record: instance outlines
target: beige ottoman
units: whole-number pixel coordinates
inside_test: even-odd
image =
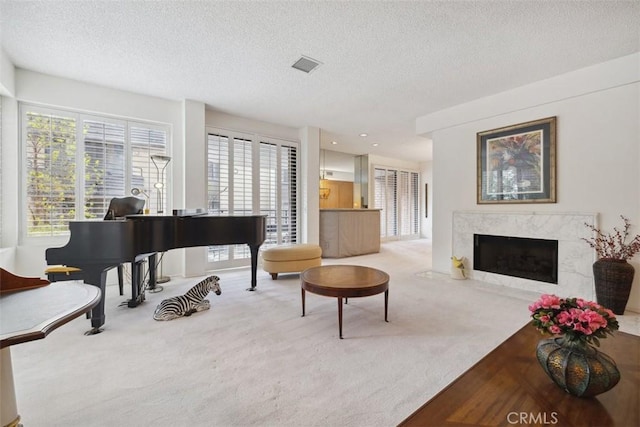
[[[319,245],[313,244],[297,244],[291,245],[275,246],[262,250],[263,270],[271,274],[273,280],[277,279],[278,273],[293,272],[300,272],[308,268],[319,266],[321,265],[321,259],[322,251]]]

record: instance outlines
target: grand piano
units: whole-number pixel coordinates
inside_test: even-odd
[[[124,219],[112,221],[73,221],[69,222],[70,238],[65,246],[57,248],[47,248],[45,256],[48,265],[68,265],[82,270],[73,277],[100,288],[102,293],[100,301],[92,310],[90,315],[92,328],[87,334],[99,333],[105,322],[105,284],[108,270],[124,263],[132,263],[132,297],[128,306],[133,307],[144,300],[144,286],[140,286],[139,264],[142,259],[149,257],[149,289],[155,286],[156,274],[155,269],[156,253],[178,248],[216,245],[245,244],[249,245],[251,256],[251,290],[255,290],[258,253],[260,245],[265,241],[266,223],[266,215],[242,216],[214,216],[202,214],[192,214],[175,211],[173,216],[136,215],[128,215]],[[50,276],[49,281],[55,281],[58,277]]]

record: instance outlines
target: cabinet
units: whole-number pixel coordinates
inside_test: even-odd
[[[338,258],[380,252],[380,209],[320,209],[319,239],[323,258]]]
[[[330,192],[328,199],[320,199],[320,209],[343,208],[353,208],[353,182],[348,181],[326,180],[321,180],[320,187],[329,188]]]

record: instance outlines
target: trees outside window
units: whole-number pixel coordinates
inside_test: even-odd
[[[22,223],[22,237],[29,238],[68,235],[68,223],[73,220],[100,219],[104,217],[111,198],[129,196],[132,188],[139,188],[149,195],[149,200],[154,207],[155,196],[152,191],[155,175],[150,156],[154,154],[166,154],[168,147],[167,140],[170,129],[166,126],[89,115],[22,104],[20,114],[22,134],[23,160],[23,183],[24,193]]]

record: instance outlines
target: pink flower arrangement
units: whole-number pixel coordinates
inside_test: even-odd
[[[533,325],[542,333],[546,333],[554,335],[564,335],[570,340],[581,340],[599,346],[599,338],[606,338],[607,334],[611,335],[619,326],[614,313],[610,310],[592,301],[586,301],[580,298],[560,298],[555,295],[544,294],[535,302],[529,306]]]

